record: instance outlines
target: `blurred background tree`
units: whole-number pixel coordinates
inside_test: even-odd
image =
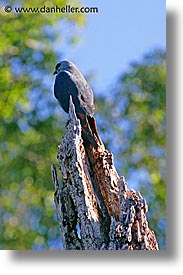
[[[76,28],[81,28],[85,22],[84,16],[80,14],[68,14],[54,13],[50,14],[40,13],[24,13],[18,14],[1,12],[0,17],[1,32],[0,37],[0,65],[1,69],[0,80],[1,93],[0,112],[0,216],[0,249],[57,249],[61,247],[60,235],[53,203],[53,189],[50,169],[50,165],[56,162],[57,147],[64,132],[66,116],[59,108],[57,103],[53,97],[53,86],[54,80],[52,73],[56,62],[62,59],[60,48],[65,35],[61,30],[60,26],[66,24],[68,28],[67,38],[70,44],[77,40]],[[149,215],[150,227],[156,232],[161,248],[165,248],[165,53],[161,50],[155,50],[154,52],[145,56],[141,62],[132,64],[125,73],[121,76],[107,96],[95,96],[97,119],[99,132],[107,146],[114,154],[116,165],[120,175],[124,175],[130,186],[141,191],[148,202],[150,210]],[[40,7],[45,5],[54,6],[65,6],[68,1],[60,0],[58,1],[34,1],[34,6]],[[26,7],[32,6],[32,2],[21,0],[18,5]],[[9,5],[13,5],[15,1],[8,1]]]
[[[64,38],[59,30],[61,25],[67,26],[69,33],[67,38],[71,44],[75,37],[74,31],[84,24],[84,17],[78,14],[46,13],[5,13],[1,8],[0,21],[1,30],[0,35],[0,46],[1,50],[0,63],[1,70],[0,79],[1,94],[0,107],[0,146],[1,150],[0,163],[0,240],[0,249],[39,249],[54,248],[59,246],[60,238],[59,232],[57,226],[53,202],[53,189],[50,170],[50,164],[56,161],[57,146],[60,142],[61,136],[64,130],[64,121],[62,112],[57,113],[57,104],[53,96],[53,85],[54,79],[53,72],[55,65],[61,58],[60,54],[56,50]],[[63,7],[67,4],[67,0],[60,0],[56,1],[19,1],[19,7],[41,7],[45,5],[52,7],[56,5]],[[15,5],[15,1],[8,1],[8,5]]]
[[[161,248],[165,250],[166,220],[165,214],[166,194],[166,165],[165,161],[166,131],[166,77],[165,50],[157,49],[150,53],[146,54],[141,61],[131,64],[127,70],[122,75],[114,86],[114,88],[111,92],[109,97],[99,97],[97,103],[99,127],[102,134],[102,139],[110,150],[114,153],[116,165],[120,175],[124,175],[130,187],[141,191],[142,195],[146,198],[150,210],[148,215],[150,226],[155,232]]]

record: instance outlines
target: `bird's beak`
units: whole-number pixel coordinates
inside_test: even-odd
[[[57,74],[58,73],[56,69],[55,69],[53,73],[53,75]]]

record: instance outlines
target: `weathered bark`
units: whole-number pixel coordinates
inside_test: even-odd
[[[66,135],[63,137],[62,144],[58,146],[58,159],[59,167],[62,173],[62,184],[58,182],[56,167],[52,164],[52,176],[55,189],[55,194],[54,198],[63,246],[64,249],[83,250],[158,250],[158,246],[154,232],[149,229],[146,215],[147,209],[147,205],[140,193],[133,190],[128,190],[124,177],[120,178],[114,166],[112,153],[106,150],[103,144],[98,150],[91,147],[84,147],[83,142],[80,122],[76,116],[74,106],[71,99],[69,114],[69,120],[66,127]]]

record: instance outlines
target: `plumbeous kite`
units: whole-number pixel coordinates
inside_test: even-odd
[[[93,116],[94,114],[94,105],[93,92],[89,85],[84,77],[78,69],[72,62],[68,61],[61,61],[56,65],[54,73],[56,75],[54,87],[54,94],[59,103],[65,112],[68,113],[69,111],[69,105],[70,95],[72,96],[72,100],[74,104],[77,118],[80,119],[82,130],[82,135],[84,140],[84,144],[91,145],[96,149],[102,144],[101,140],[98,134],[95,119]]]

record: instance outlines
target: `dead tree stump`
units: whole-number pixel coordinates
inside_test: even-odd
[[[113,156],[111,152],[107,151],[103,145],[97,150],[91,147],[84,147],[82,138],[80,121],[77,119],[74,106],[71,99],[69,113],[69,120],[66,127],[66,135],[63,137],[61,145],[58,146],[58,155],[57,155],[59,167],[62,173],[62,183],[58,181],[56,166],[52,164],[52,176],[55,189],[55,193],[54,198],[63,247],[68,250],[158,250],[158,245],[153,231],[149,229],[146,215],[148,207],[145,200],[140,193],[133,190],[128,190],[124,177],[119,177],[113,163]]]

